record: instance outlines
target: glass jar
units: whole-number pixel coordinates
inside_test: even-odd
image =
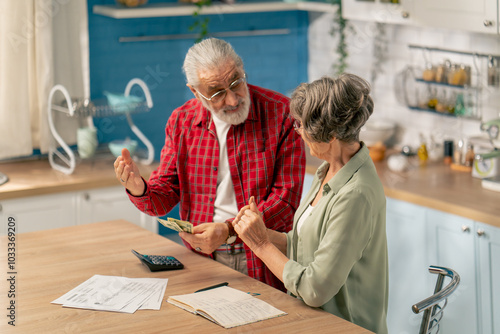
[[[500,87],[500,68],[498,58],[489,55],[488,60],[488,71],[487,78],[488,86],[496,87]]]
[[[436,69],[431,63],[427,63],[425,68],[422,74],[422,78],[424,81],[428,81],[431,82],[435,81],[436,75]]]
[[[470,84],[470,66],[467,66],[463,64],[451,64],[450,69],[447,76],[448,80],[448,84],[456,86],[463,86],[467,84]]]
[[[439,83],[448,81],[447,80],[447,67],[446,63],[442,63],[444,64],[438,64],[436,68],[435,81]]]

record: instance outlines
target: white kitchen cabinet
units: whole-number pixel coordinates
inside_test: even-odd
[[[387,203],[387,230],[389,257],[389,272],[390,280],[388,320],[389,333],[418,333],[422,315],[414,315],[410,306],[432,294],[437,277],[428,272],[428,265],[434,265],[452,268],[460,275],[461,280],[459,286],[449,299],[440,328],[440,333],[495,334],[500,333],[500,228],[473,221],[459,216],[388,198]]]
[[[420,0],[415,3],[414,12],[414,21],[419,25],[445,28],[477,32],[498,34],[498,0],[442,0],[438,1],[432,0]]]
[[[499,18],[499,0],[493,0],[399,0],[397,5],[388,0],[342,0],[342,15],[347,19],[386,23],[403,24],[410,24],[418,26],[442,28],[475,32],[498,34],[500,29]]]
[[[428,271],[429,264],[427,260],[426,249],[426,237],[425,208],[405,202],[387,198],[387,214],[386,218],[389,260],[389,303],[387,320],[389,333],[418,333],[422,316],[414,314],[411,309],[412,305],[429,296],[433,290],[433,282]]]
[[[14,217],[16,220],[16,233],[22,233],[42,230],[62,227],[76,225],[75,197],[62,192],[58,194],[45,195],[14,199],[4,200],[0,201],[0,214],[1,226],[0,235],[6,235],[6,223],[9,217]]]
[[[122,186],[94,189],[84,191],[76,193],[77,199],[77,224],[82,224],[119,219],[124,219],[151,231],[157,233],[157,224],[156,220],[149,216],[144,214],[135,207],[131,202]]]
[[[448,304],[444,312],[444,316],[440,328],[442,333],[478,333],[478,296],[479,290],[476,272],[476,240],[474,232],[474,221],[458,216],[426,208],[426,218],[428,229],[427,246],[429,250],[428,263],[434,265],[448,267],[456,271],[460,276],[460,283],[457,289],[448,300]]]
[[[378,0],[342,0],[342,14],[344,18],[349,19],[384,23],[403,24],[408,24],[413,22],[413,14],[414,0],[399,0],[397,4],[390,1]]]
[[[15,217],[17,225],[16,233],[22,233],[103,221],[119,219],[124,219],[156,233],[158,232],[158,224],[155,218],[140,212],[130,201],[122,186],[117,186],[74,192],[67,192],[50,195],[43,195],[0,201],[0,218],[2,222],[6,222],[10,216]],[[0,235],[6,235],[6,223],[1,223]]]
[[[492,226],[480,223],[476,223],[474,233],[476,234],[478,246],[478,266],[479,279],[481,290],[481,301],[479,310],[480,318],[480,333],[489,334],[500,333],[500,229]]]

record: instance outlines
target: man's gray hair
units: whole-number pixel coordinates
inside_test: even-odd
[[[214,38],[208,38],[192,46],[188,51],[185,58],[183,66],[183,70],[186,76],[187,83],[195,87],[199,85],[199,75],[200,71],[211,70],[215,69],[221,66],[231,60],[234,61],[236,67],[240,67],[243,68],[243,61],[236,53],[232,47],[228,42]]]
[[[334,138],[348,143],[359,140],[359,131],[373,112],[374,104],[370,94],[370,86],[367,81],[353,74],[344,73],[335,79],[326,76],[311,83],[302,83],[292,94],[290,105],[290,112],[293,117],[301,120],[305,136],[316,142],[329,142]]]

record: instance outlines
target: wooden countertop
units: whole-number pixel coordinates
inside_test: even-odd
[[[481,180],[472,177],[470,172],[455,171],[443,163],[435,163],[422,167],[416,167],[406,173],[397,173],[390,170],[385,162],[376,163],[377,171],[384,185],[386,196],[434,209],[457,215],[494,226],[500,227],[500,192],[484,189],[481,185]]]
[[[448,166],[442,163],[430,163],[424,167],[415,167],[406,173],[398,173],[390,171],[387,167],[386,160],[376,163],[377,170],[384,185],[386,195],[391,198],[397,199],[461,216],[480,222],[500,227],[500,192],[496,192],[482,188],[480,179],[473,178],[470,173],[451,170]],[[0,164],[0,170],[10,178],[6,184],[0,186],[0,200],[55,193],[67,191],[74,191],[119,185],[114,174],[113,163],[115,159],[112,155],[91,161],[82,161],[78,163],[73,174],[67,175],[52,169],[47,160],[6,163]],[[313,174],[320,162],[318,159],[308,156],[307,172]],[[140,166],[142,175],[146,180],[152,171],[156,169],[157,163],[147,166]]]
[[[204,256],[199,255],[168,239],[123,220],[104,222],[49,230],[17,234],[14,242],[0,236],[0,244],[5,245],[9,242],[17,243],[14,264],[9,270],[9,277],[15,276],[15,296],[8,297],[9,283],[4,277],[0,283],[2,294],[0,301],[4,309],[0,329],[1,333],[177,333],[308,333],[333,333],[358,334],[371,332],[322,310],[309,307],[301,301],[250,277],[246,276]],[[199,289],[222,282],[228,282],[230,287],[246,292],[258,293],[258,298],[287,313],[288,315],[229,329],[225,329],[200,316],[195,315],[163,301],[160,310],[139,310],[132,314],[88,310],[64,307],[50,303],[96,274],[127,277],[168,278],[164,299],[171,295],[191,293]],[[183,270],[151,272],[131,253],[131,249],[148,254],[161,254],[174,256],[185,265]],[[8,325],[9,318],[5,317],[7,306],[11,305],[13,300],[15,304],[15,327]],[[0,261],[7,269],[7,251],[1,251]]]
[[[429,163],[425,166],[419,166],[415,163],[413,168],[404,173],[394,172],[387,167],[387,159],[375,163],[378,174],[384,186],[386,196],[395,199],[457,215],[479,222],[500,227],[500,193],[482,188],[480,179],[473,178],[470,172],[453,171],[449,166],[441,162]],[[321,161],[309,155],[307,157],[308,165],[306,169],[308,173],[314,174]]]
[[[115,176],[113,164],[115,160],[114,156],[108,154],[99,156],[92,160],[82,160],[78,161],[73,174],[67,175],[52,169],[47,159],[36,160],[5,163],[0,163],[0,171],[9,177],[9,181],[0,186],[0,200],[11,199],[31,196],[51,194],[69,191],[75,191],[120,185]],[[148,166],[140,165],[141,175],[147,180],[149,176],[157,167],[159,163],[154,163]]]

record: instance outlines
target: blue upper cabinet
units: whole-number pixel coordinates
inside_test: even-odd
[[[88,0],[90,57],[90,84],[92,99],[101,98],[104,91],[121,93],[130,79],[136,77],[142,79],[150,89],[154,104],[152,110],[147,113],[134,115],[134,122],[152,142],[155,149],[155,159],[159,160],[165,137],[164,127],[173,110],[194,96],[187,87],[185,79],[181,69],[186,52],[195,41],[193,36],[196,32],[189,29],[195,19],[191,16],[158,17],[118,19],[102,15],[94,14],[93,7],[97,5],[114,5],[114,0]],[[302,82],[307,82],[307,40],[308,14],[304,11],[287,11],[209,15],[209,33],[218,33],[224,39],[231,43],[244,62],[249,82],[288,95]],[[107,142],[133,135],[124,117],[112,117],[94,120],[99,132],[99,142]],[[171,36],[167,39],[144,39],[135,37]],[[260,34],[251,34],[257,30],[269,32]]]

